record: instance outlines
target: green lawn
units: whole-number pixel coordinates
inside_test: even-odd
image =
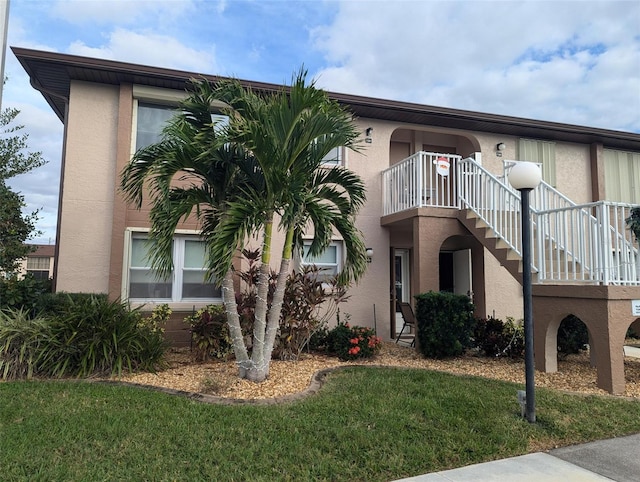
[[[384,481],[525,453],[542,448],[640,432],[640,403],[619,398],[569,395],[542,389],[537,390],[537,422],[534,426],[521,419],[515,392],[521,385],[419,370],[366,367],[352,367],[333,373],[319,393],[300,402],[268,406],[239,405],[233,406],[208,405],[183,398],[131,387],[78,382],[0,382],[0,478],[4,481],[33,480],[198,480],[243,481],[279,480]]]

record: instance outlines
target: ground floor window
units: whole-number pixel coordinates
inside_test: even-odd
[[[327,280],[335,276],[341,271],[342,265],[342,241],[333,241],[319,256],[310,256],[309,251],[311,241],[304,241],[304,249],[302,263],[303,266],[308,265],[314,265],[321,270],[320,277]]]
[[[173,241],[173,272],[166,276],[162,276],[150,266],[149,254],[150,242],[145,234],[132,234],[130,244],[128,275],[128,298],[135,301],[163,301],[167,302],[217,300],[221,299],[221,290],[215,286],[214,281],[207,278],[205,243],[196,236],[176,236]]]

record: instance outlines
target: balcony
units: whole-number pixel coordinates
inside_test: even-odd
[[[459,161],[462,156],[456,155],[421,151],[383,171],[382,175],[383,189],[383,216],[414,208],[424,207],[459,208],[459,204],[454,176]]]

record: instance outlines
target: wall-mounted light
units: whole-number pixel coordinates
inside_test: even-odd
[[[373,129],[372,127],[368,127],[365,131],[365,142],[368,143],[372,143],[372,139],[371,136]]]
[[[496,150],[498,151],[502,151],[506,149],[506,145],[502,142],[501,142],[496,145]]]
[[[374,253],[373,248],[366,248],[366,250],[367,262],[370,263],[372,262],[373,255]]]

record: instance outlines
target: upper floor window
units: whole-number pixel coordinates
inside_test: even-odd
[[[135,134],[135,151],[161,141],[162,132],[168,122],[178,111],[175,105],[156,104],[148,102],[138,101],[137,104]],[[217,113],[212,113],[211,118],[215,128],[220,128],[228,123],[228,117]]]
[[[605,187],[605,195],[607,200],[611,201],[638,204],[640,204],[640,153],[615,150],[611,149],[603,149],[604,161]]]
[[[158,142],[161,138],[162,131],[167,123],[176,113],[176,108],[172,106],[145,103],[139,102],[137,110],[136,140],[135,151]]]
[[[127,298],[137,301],[163,301],[167,302],[217,300],[221,299],[221,290],[215,287],[213,280],[207,280],[206,256],[205,243],[195,236],[176,236],[173,241],[173,258],[174,270],[170,275],[162,276],[152,268],[149,258],[149,246],[147,237],[143,234],[133,234],[131,238],[128,272],[128,289]]]
[[[539,163],[542,167],[542,176],[543,180],[552,186],[556,188],[556,171],[555,148],[555,142],[520,138],[518,146],[518,160]]]
[[[311,244],[311,241],[305,241],[302,261],[302,265],[314,265],[320,269],[319,278],[322,279],[329,279],[337,275],[342,270],[342,247],[343,245],[341,241],[333,241],[319,256],[311,256],[309,253],[309,248]]]

